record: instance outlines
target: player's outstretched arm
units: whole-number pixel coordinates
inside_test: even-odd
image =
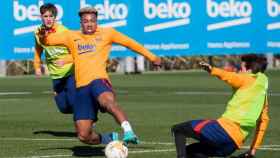
[[[154,65],[160,65],[159,63],[161,62],[155,54],[154,54],[144,47],[144,46],[133,39],[119,32],[112,28],[109,30],[111,34],[111,39],[113,43],[116,43],[126,47],[143,56],[149,60],[150,61],[154,63]]]
[[[203,61],[202,60],[199,64],[201,68],[208,72],[209,73],[211,73],[212,69],[212,66],[210,64]]]
[[[41,67],[42,65],[41,57],[43,50],[42,46],[38,44],[36,37],[35,38],[35,48],[34,55],[33,66],[35,70],[35,74],[36,78],[40,78],[42,75]]]
[[[224,81],[232,87],[236,89],[237,88],[241,88],[239,87],[246,86],[249,82],[253,82],[254,78],[249,75],[242,75],[235,72],[229,72],[219,68],[214,67],[211,65],[203,61],[199,63],[200,67],[208,72],[213,76],[215,76],[219,78],[219,79]]]

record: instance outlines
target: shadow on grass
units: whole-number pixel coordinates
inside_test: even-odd
[[[105,156],[104,151],[104,147],[99,147],[83,146],[76,146],[70,149],[73,151],[73,156],[85,157],[92,156]]]
[[[41,148],[40,150],[68,150],[72,151],[72,156],[83,157],[105,156],[104,151],[104,147],[97,146],[99,147],[91,146],[73,146],[75,147],[65,148],[43,148],[43,149]]]
[[[37,131],[33,132],[34,135],[38,135],[40,134],[44,135],[42,134],[50,135],[58,137],[76,137],[76,133],[74,132],[59,131],[54,131],[44,130],[42,131]]]
[[[41,150],[46,150],[54,152],[56,150],[68,150],[72,151],[72,156],[77,157],[90,157],[99,156],[104,157],[105,155],[104,150],[104,146],[76,146],[72,147],[64,147],[44,148],[38,149]],[[129,152],[130,150],[134,151],[149,150],[154,150],[158,148],[154,147],[149,147],[141,145],[131,145],[133,146],[129,146]]]

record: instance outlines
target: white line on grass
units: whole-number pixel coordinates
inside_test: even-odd
[[[19,138],[13,137],[9,137],[3,138],[4,137],[0,138],[0,142],[1,140],[4,141],[76,141],[79,139],[71,138],[61,139],[45,138],[23,138],[17,137]],[[171,146],[175,144],[172,142],[158,142],[150,141],[152,142],[146,141],[141,141],[140,145],[141,144],[154,145],[169,145]],[[267,145],[263,145],[259,148],[262,149],[273,149],[271,148],[275,149],[280,150],[280,146],[280,145],[276,144],[269,144]],[[244,146],[241,148],[246,149],[250,148],[250,146]],[[278,147],[279,149],[277,149]]]
[[[45,155],[43,156],[37,156],[23,157],[10,157],[13,158],[48,158],[61,157],[71,157],[74,155]]]
[[[19,137],[0,137],[0,140],[15,141],[75,141],[78,139],[74,138],[67,138],[61,139],[63,138],[58,139],[50,138],[27,138],[21,137],[23,138]],[[174,145],[174,143],[172,142],[163,142],[147,141],[141,141],[142,144],[159,145]],[[279,145],[277,144],[271,144],[267,145],[262,145],[262,147],[279,147],[280,149],[280,143]],[[243,146],[246,147],[246,148],[251,146]]]
[[[259,148],[257,149],[259,150],[274,151],[280,151],[280,147],[279,149],[280,145],[263,145]],[[250,146],[242,146],[244,147],[240,147],[243,149],[250,149]]]
[[[14,95],[28,95],[33,93],[31,92],[0,92],[0,96]]]
[[[139,143],[143,144],[154,145],[174,145],[174,143],[168,142],[150,142],[142,141]]]
[[[58,139],[40,138],[0,138],[0,140],[7,141],[77,141],[77,139]],[[153,153],[168,152],[173,152],[176,150],[174,149],[156,149],[152,150],[129,150],[129,154],[149,153]],[[272,144],[268,145],[262,145],[259,149],[259,150],[272,151],[280,151],[280,145],[275,144]],[[74,155],[41,155],[43,156],[38,156],[20,157],[8,157],[11,158],[45,158],[64,157],[70,157]],[[171,142],[155,142],[141,141],[141,144],[154,145],[168,145],[172,146],[175,144]],[[249,146],[243,146],[242,149],[248,149],[251,147]]]
[[[141,150],[129,151],[129,154],[134,154],[149,153],[154,153],[169,152],[173,152],[176,150],[174,149],[156,149],[154,150]],[[61,157],[71,157],[74,155],[70,155],[70,154],[68,155],[46,155],[38,156],[22,157],[7,157],[10,158],[46,158]]]
[[[40,93],[45,94],[53,94],[55,92],[51,91],[43,91]]]
[[[208,91],[210,92],[202,91],[176,91],[167,93],[169,95],[203,95],[229,95],[233,94],[231,92],[217,91]],[[158,92],[148,91],[143,91],[143,93],[139,94],[132,94],[128,92],[130,91],[124,91],[120,90],[115,91],[120,94],[124,94],[137,95],[154,95],[158,96],[160,95],[164,95],[164,93],[160,94]],[[34,93],[30,92],[26,92],[22,91],[24,92],[0,92],[0,96],[17,95],[31,95]],[[54,92],[50,91],[42,91],[41,94],[51,94]],[[280,96],[280,93],[276,93],[278,92],[274,93],[270,93],[271,96]]]
[[[191,91],[179,91],[175,92],[175,94],[180,95],[229,95],[233,93],[227,92],[217,92],[213,91],[211,92],[207,92],[195,91],[197,92]]]
[[[74,138],[70,139],[72,138],[61,139],[45,138],[14,138],[9,137],[5,138],[0,138],[0,140],[7,141],[76,141],[78,140]],[[168,142],[153,142],[141,141],[141,144],[156,145],[174,145],[174,143]]]
[[[0,101],[4,102],[9,101],[17,101],[28,100],[32,100],[29,98],[0,98]]]
[[[149,153],[154,153],[169,152],[175,152],[175,149],[157,149],[153,150],[135,150],[129,151],[129,154],[134,154]],[[62,157],[70,157],[74,156],[69,154],[67,155],[46,155],[38,156],[22,157],[8,157],[11,158],[47,158]],[[263,150],[276,151],[280,151],[280,148],[264,148],[262,147],[258,149]],[[247,149],[250,147],[246,148]]]
[[[129,153],[135,153],[133,154],[142,153],[152,153],[167,152],[173,152],[176,150],[174,149],[156,149],[154,150],[145,150],[133,151],[129,151]]]

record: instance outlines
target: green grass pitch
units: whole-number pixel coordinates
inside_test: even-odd
[[[141,75],[111,75],[112,82],[117,95],[119,104],[125,109],[134,128],[141,141],[141,145],[129,145],[129,158],[175,158],[175,150],[172,137],[170,132],[170,128],[173,124],[192,119],[207,118],[217,118],[223,113],[226,103],[230,96],[231,89],[224,83],[216,78],[210,76],[205,72],[197,72],[157,73],[148,73]],[[52,98],[51,85],[51,80],[46,77],[39,79],[35,79],[35,77],[30,76],[26,77],[14,77],[0,78],[0,157],[7,158],[45,158],[68,157],[93,157],[100,158],[104,157],[102,151],[105,146],[91,146],[80,143],[75,137],[75,132],[71,115],[64,115],[59,113]],[[268,75],[270,79],[270,113],[271,121],[263,143],[262,149],[257,151],[257,158],[280,158],[280,116],[280,71],[268,71]],[[120,128],[115,122],[111,116],[107,114],[100,114],[96,129],[101,132],[116,131],[121,132]],[[250,143],[251,137],[246,143],[247,147]]]

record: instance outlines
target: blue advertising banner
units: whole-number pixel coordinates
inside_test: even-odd
[[[256,1],[244,0],[205,0],[205,7],[207,19],[204,22],[204,27],[207,29],[204,29],[206,36],[202,39],[206,41],[202,51],[211,54],[238,53],[249,53],[253,51],[256,52],[258,49],[258,38],[255,38],[260,35],[256,30],[257,26],[257,12],[256,8],[257,4]]]
[[[266,6],[265,18],[264,19],[266,35],[266,42],[264,42],[265,46],[269,52],[276,52],[280,53],[280,37],[279,39],[280,31],[280,0],[266,0],[266,4],[263,6]]]
[[[1,7],[0,15],[1,19],[0,26],[0,59],[4,59],[7,58],[7,55],[12,53],[12,51],[8,48],[12,47],[10,46],[11,38],[9,38],[8,32],[10,32],[12,27],[12,23],[10,22],[9,21],[11,17],[12,13],[12,5],[2,5],[6,7]],[[8,16],[9,15],[11,16]]]
[[[170,55],[174,56],[184,54],[189,54],[193,52],[197,52],[197,48],[199,47],[199,39],[197,35],[201,35],[200,19],[195,20],[196,13],[194,6],[197,2],[194,0],[164,0],[166,1],[158,0],[143,0],[139,7],[135,9],[137,13],[143,13],[137,16],[139,20],[135,21],[135,22],[139,31],[135,32],[135,35],[144,45],[147,48],[159,55]]]
[[[119,31],[133,38],[155,53],[162,56],[199,55],[213,55],[230,54],[253,53],[279,53],[280,47],[280,0],[264,0],[260,1],[246,0],[205,0],[201,1],[193,0],[139,0],[135,1],[129,0],[79,0],[70,2],[66,0],[14,0],[10,1],[1,1],[2,9],[0,15],[2,19],[0,25],[0,59],[11,59],[20,60],[33,58],[34,46],[34,37],[33,32],[41,23],[39,9],[41,5],[48,2],[53,3],[57,6],[58,10],[57,20],[66,26],[71,29],[80,29],[79,18],[77,14],[79,9],[86,6],[94,6],[99,12],[98,22],[100,26],[109,27],[114,27]],[[114,44],[112,50],[111,57],[119,57],[136,55],[128,49]]]

